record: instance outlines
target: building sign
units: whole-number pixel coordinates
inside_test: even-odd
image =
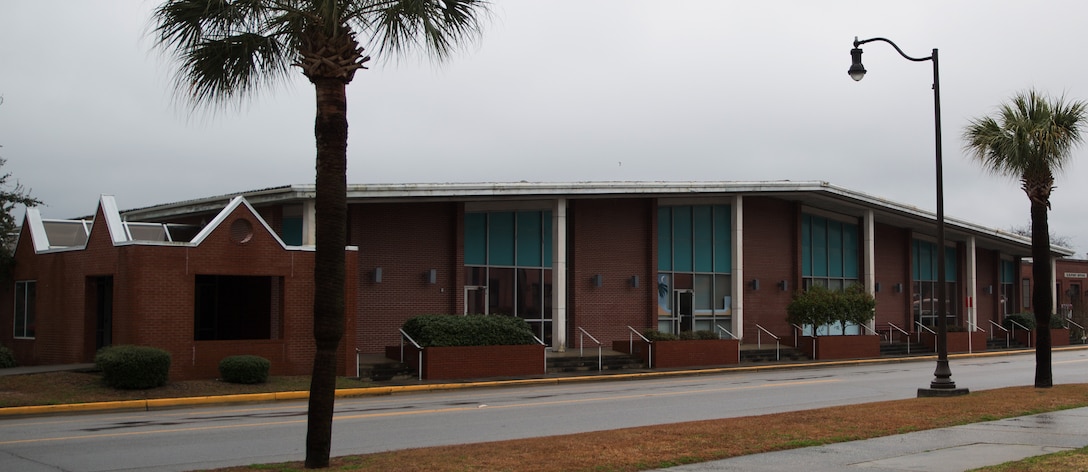
[[[1064,278],[1068,278],[1083,279],[1088,278],[1088,273],[1075,273],[1068,272],[1064,273]]]

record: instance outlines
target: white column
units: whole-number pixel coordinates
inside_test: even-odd
[[[303,202],[302,215],[302,245],[307,246],[312,246],[316,244],[316,225],[315,227],[316,218],[315,199],[308,199]]]
[[[977,329],[977,292],[977,271],[976,248],[976,237],[970,236],[967,241],[966,268],[966,281],[967,295],[971,301],[970,305],[967,309],[967,321],[969,325],[969,330]]]
[[[554,203],[552,211],[552,316],[552,350],[558,352],[565,352],[567,311],[566,303],[567,299],[567,243],[566,239],[567,233],[566,224],[567,199],[559,198]]]
[[[743,308],[743,296],[745,284],[743,266],[743,196],[736,195],[731,206],[732,246],[732,265],[731,269],[732,275],[732,308],[732,320],[731,331],[743,342],[744,325]]]
[[[870,208],[864,212],[862,221],[863,233],[863,266],[862,270],[863,282],[866,292],[870,295],[875,297],[875,222],[874,213]],[[875,331],[875,317],[869,321],[868,326],[871,331]]]

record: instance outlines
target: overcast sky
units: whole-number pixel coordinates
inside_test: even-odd
[[[1018,182],[985,173],[962,152],[961,132],[970,118],[988,114],[1017,92],[1032,88],[1047,94],[1088,100],[1088,62],[1083,54],[1088,3],[1073,1],[924,1],[902,2],[789,1],[497,0],[480,40],[439,66],[417,55],[401,59],[377,58],[349,84],[349,183],[664,180],[819,180],[931,211],[935,211],[932,65],[904,60],[885,42],[863,45],[867,78],[856,83],[847,76],[853,37],[886,37],[917,58],[939,47],[947,215],[1001,230],[1029,224],[1029,203]],[[239,107],[192,115],[171,90],[172,64],[147,38],[150,12],[159,2],[136,0],[3,0],[0,7],[0,155],[8,161],[4,167],[46,204],[44,218],[68,218],[92,213],[100,194],[113,194],[122,209],[282,185],[314,182],[313,88],[302,76]],[[1088,146],[1075,151],[1073,165],[1058,178],[1050,219],[1052,234],[1068,237],[1081,257],[1088,249],[1088,222],[1081,207],[1088,201]]]

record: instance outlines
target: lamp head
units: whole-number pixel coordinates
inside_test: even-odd
[[[861,61],[862,49],[856,47],[851,50],[852,64],[849,69],[848,73],[853,80],[859,81],[863,78],[867,71],[865,69]]]

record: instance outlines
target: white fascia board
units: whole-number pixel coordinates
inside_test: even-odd
[[[104,217],[106,226],[109,232],[112,242],[115,246],[130,240],[125,229],[118,210],[114,196],[110,195],[101,195],[99,206]]]
[[[228,205],[224,208],[192,239],[191,244],[197,246],[202,243],[207,236],[223,223],[228,216],[236,209],[240,206],[244,206],[258,221],[267,233],[271,235],[275,240],[283,249],[289,248],[253,207],[248,202],[244,196],[237,196],[232,199]]]
[[[29,229],[35,253],[41,253],[49,250],[50,247],[48,239],[38,207],[27,207],[25,213],[24,224]]]

